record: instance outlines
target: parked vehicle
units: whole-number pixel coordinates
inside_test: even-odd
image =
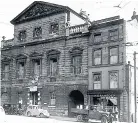
[[[30,116],[34,116],[43,117],[49,118],[50,115],[48,111],[47,110],[42,108],[42,106],[38,105],[30,105],[27,107],[26,114],[26,115],[30,117]]]
[[[17,105],[15,104],[4,104],[3,107],[5,111],[6,114],[15,115],[17,115],[17,111],[18,113],[17,109]]]
[[[94,120],[101,121],[101,123],[112,123],[112,122],[117,120],[116,118],[117,112],[107,111],[100,111],[95,108],[91,109],[83,109],[71,108],[71,112],[75,114],[76,114],[77,121],[89,121],[89,123],[92,123],[93,121]]]
[[[0,106],[0,123],[5,123],[5,115],[6,117],[5,112],[2,106]]]

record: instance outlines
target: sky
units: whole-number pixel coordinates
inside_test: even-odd
[[[120,15],[120,17],[125,19],[126,20],[130,20],[134,10],[134,8],[138,15],[138,0],[40,0],[43,1],[58,4],[66,6],[68,6],[74,10],[79,13],[81,9],[84,11],[88,14],[91,21],[102,19],[113,16]],[[14,26],[9,22],[15,17],[22,11],[32,3],[35,1],[33,0],[1,0],[0,5],[0,40],[2,40],[2,36],[5,36],[7,40],[13,38],[14,30]],[[138,30],[138,26],[135,25],[135,24],[128,22],[128,24],[130,28],[127,28],[130,34],[128,38],[128,35],[127,38],[129,42],[138,41],[138,36],[137,38]],[[133,51],[131,49],[136,49],[137,53],[138,52],[138,48],[135,46],[134,48],[132,47],[130,48],[130,57],[132,57],[132,55]],[[115,7],[115,6],[119,6],[120,7]]]

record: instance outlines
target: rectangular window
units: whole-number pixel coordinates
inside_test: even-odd
[[[58,34],[59,30],[59,26],[58,23],[53,23],[55,24],[51,24],[50,27],[50,34]]]
[[[118,63],[118,47],[114,47],[110,48],[110,64],[114,64]]]
[[[42,28],[40,27],[36,27],[33,32],[33,37],[36,38],[41,38],[42,34]]]
[[[24,77],[25,72],[25,68],[23,67],[25,67],[25,63],[23,62],[19,62],[18,65],[18,78],[23,79]]]
[[[56,97],[55,92],[52,92],[51,94],[50,105],[55,105],[56,103]]]
[[[109,71],[109,75],[110,85],[110,89],[114,89],[118,88],[118,71],[111,71],[110,73]]]
[[[36,77],[40,76],[41,72],[41,60],[40,59],[36,59],[34,60],[33,61],[33,69],[34,77]]]
[[[102,39],[101,34],[102,33],[95,33],[94,36],[94,43],[101,42]]]
[[[72,59],[72,63],[73,73],[76,74],[80,74],[81,72],[81,66],[82,60],[82,56],[73,56]]]
[[[93,82],[94,87],[92,88],[97,89],[101,89],[101,73],[94,73],[93,76],[94,84]]]
[[[57,72],[58,65],[57,58],[50,58],[50,75],[52,76],[56,76]]]
[[[3,80],[8,80],[9,78],[9,65],[8,64],[4,64],[2,77]]]
[[[102,64],[102,58],[101,60],[102,56],[102,50],[100,49],[96,50],[94,52],[94,65],[97,65]]]
[[[110,40],[116,41],[118,38],[118,29],[113,29],[115,30],[110,30],[109,32],[109,36]]]
[[[26,37],[26,31],[24,30],[22,31],[20,31],[18,35],[18,39],[21,41],[25,41]]]

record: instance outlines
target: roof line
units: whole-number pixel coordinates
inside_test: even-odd
[[[64,8],[66,10],[71,12],[80,18],[84,20],[86,20],[86,18],[82,16],[78,13],[72,9],[70,7],[57,4],[49,3],[50,2],[39,1],[35,1],[27,7],[19,14],[13,19],[10,21],[13,25],[14,23],[14,21],[28,10],[34,5],[37,3],[45,4],[48,5],[56,7]]]

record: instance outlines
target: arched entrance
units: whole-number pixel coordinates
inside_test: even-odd
[[[71,108],[77,108],[77,106],[84,105],[84,97],[82,93],[78,90],[74,90],[70,92],[69,96],[68,109],[68,113],[69,117],[72,117],[73,115],[73,113],[71,113]]]

